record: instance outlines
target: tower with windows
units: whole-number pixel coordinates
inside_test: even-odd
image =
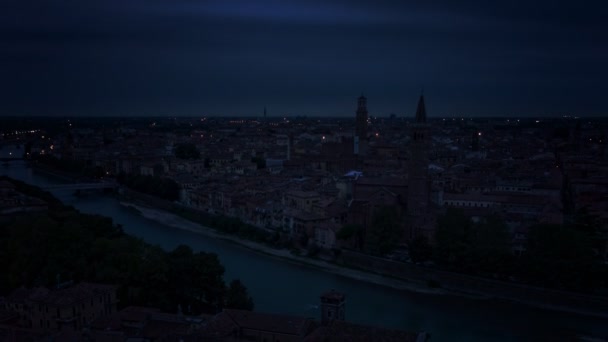
[[[365,140],[367,137],[367,125],[368,117],[367,104],[367,100],[362,94],[358,99],[358,107],[356,113],[356,130],[355,134],[358,138],[360,142]]]
[[[419,99],[416,112],[415,121],[412,125],[410,131],[410,158],[408,164],[408,184],[407,213],[409,217],[411,227],[409,234],[409,238],[415,238],[419,233],[419,227],[423,217],[427,214],[428,208],[430,188],[428,178],[428,162],[429,134],[429,127],[427,124],[427,118],[425,104],[423,94]]]

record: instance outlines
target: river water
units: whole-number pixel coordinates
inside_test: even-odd
[[[244,282],[254,300],[256,311],[319,317],[319,294],[330,289],[335,289],[346,294],[346,319],[352,322],[413,331],[425,331],[431,334],[431,341],[473,341],[570,340],[571,334],[600,336],[608,337],[608,322],[600,318],[536,309],[527,306],[499,301],[475,299],[448,295],[431,295],[393,289],[366,283],[261,254],[229,242],[215,239],[184,229],[178,229],[143,217],[122,205],[115,197],[97,194],[76,198],[70,191],[54,190],[53,194],[66,204],[71,205],[83,212],[99,214],[113,218],[114,222],[122,225],[126,232],[169,250],[180,244],[188,244],[193,250],[217,253],[226,270],[225,276],[226,282],[238,278]],[[0,173],[40,187],[62,184],[61,180],[29,168],[22,160],[0,166]],[[0,149],[0,157],[8,157],[8,148]],[[11,147],[13,154],[20,152]]]

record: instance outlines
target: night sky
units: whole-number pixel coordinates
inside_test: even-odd
[[[583,116],[608,116],[608,10],[602,1],[480,1],[240,0],[7,0],[0,3],[0,115],[174,115],[260,115],[266,105],[269,115],[354,116],[357,96],[366,94],[371,115],[412,115],[423,87],[429,116],[554,116],[568,114]]]

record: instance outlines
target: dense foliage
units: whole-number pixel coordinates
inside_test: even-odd
[[[239,308],[249,310],[253,310],[254,304],[252,298],[249,296],[246,288],[239,279],[234,279],[230,284],[228,288],[227,302],[225,306],[232,308]]]
[[[511,266],[510,239],[508,229],[504,223],[496,217],[490,217],[486,220],[478,223],[473,223],[461,210],[450,208],[445,215],[439,217],[436,232],[436,261],[452,269],[470,273],[493,274],[502,274],[509,273]]]
[[[180,305],[184,311],[192,313],[215,312],[224,307],[250,309],[254,306],[245,287],[239,282],[227,287],[223,279],[224,269],[215,253],[193,252],[190,247],[182,245],[170,252],[166,252],[158,246],[153,246],[126,234],[109,218],[96,215],[83,214],[54,200],[49,211],[35,214],[26,214],[5,218],[0,223],[0,295],[4,295],[21,286],[56,286],[58,281],[90,281],[118,285],[119,306],[138,305],[157,307],[169,312],[175,312]],[[20,191],[34,195],[35,189],[20,187]],[[50,195],[37,191],[45,197]]]
[[[409,243],[409,255],[412,262],[417,263],[425,262],[431,259],[433,255],[433,250],[431,245],[428,239],[423,235],[419,235]]]
[[[176,182],[169,178],[158,177],[156,176],[132,174],[128,174],[121,173],[116,178],[118,182],[134,190],[151,195],[153,195],[169,201],[174,201],[179,199],[179,186]]]
[[[527,251],[522,260],[520,269],[522,277],[532,282],[543,286],[585,291],[606,285],[606,265],[601,263],[599,259],[594,256],[591,239],[585,232],[579,231],[570,226],[542,224],[535,226],[530,230]]]
[[[525,252],[520,256],[514,256],[510,251],[510,235],[505,224],[498,217],[490,217],[480,223],[474,223],[459,209],[449,209],[446,213],[439,217],[436,231],[434,260],[443,267],[452,270],[471,274],[491,276],[503,278],[515,278],[532,284],[562,289],[589,292],[604,286],[608,285],[608,271],[598,252],[598,224],[585,212],[579,213],[572,224],[562,225],[539,224],[530,228]]]
[[[358,224],[345,224],[336,234],[336,239],[344,241],[350,241],[352,247],[354,247],[358,250],[362,250],[364,243],[364,235],[365,231],[363,226]]]
[[[383,255],[389,253],[394,250],[402,238],[403,232],[403,227],[401,223],[401,218],[395,207],[385,206],[386,207],[381,207],[374,211],[370,228],[367,234],[367,243],[365,247],[366,251],[372,254]]]

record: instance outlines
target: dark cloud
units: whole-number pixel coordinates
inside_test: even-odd
[[[578,112],[582,115],[602,115],[607,111],[603,97],[608,70],[607,13],[604,7],[583,2],[541,1],[463,1],[371,1],[185,0],[114,0],[64,1],[12,0],[5,2],[0,13],[0,92],[3,96],[0,114],[137,115],[197,115],[202,114],[249,115],[258,113],[265,104],[276,114],[352,115],[354,100],[362,90],[368,95],[370,110],[378,115],[412,113],[419,90],[424,87],[428,98],[430,114],[447,115],[467,113],[471,115],[554,114]]]

